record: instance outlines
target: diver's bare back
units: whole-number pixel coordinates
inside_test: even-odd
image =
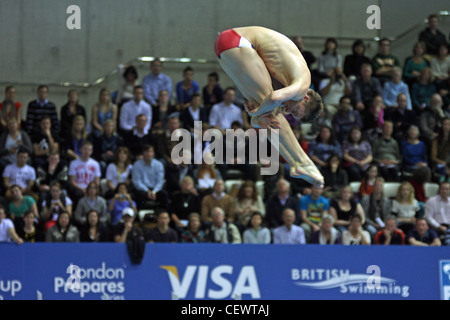
[[[297,82],[303,83],[305,88],[309,88],[311,80],[310,72],[302,55],[298,49],[292,41],[281,33],[263,27],[251,26],[252,27],[233,28],[237,33],[250,41],[253,45],[258,54],[264,62],[271,75],[285,87]],[[306,91],[301,92],[297,98],[299,100],[303,98]]]

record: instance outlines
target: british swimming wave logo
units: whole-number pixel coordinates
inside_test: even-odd
[[[371,265],[366,269],[366,273],[350,273],[349,269],[312,268],[291,269],[291,278],[297,286],[320,290],[338,290],[339,294],[358,295],[397,295],[403,298],[407,298],[410,294],[410,290],[409,286],[401,285],[394,279],[387,277],[381,276],[381,269],[375,265]]]

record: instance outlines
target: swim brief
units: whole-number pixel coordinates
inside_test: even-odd
[[[216,39],[215,44],[215,51],[216,55],[220,58],[220,54],[225,51],[233,48],[242,47],[254,48],[250,41],[245,38],[241,36],[232,29],[228,29],[220,33]]]

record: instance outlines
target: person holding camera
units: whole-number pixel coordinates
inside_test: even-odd
[[[122,182],[118,184],[115,190],[115,194],[109,202],[108,206],[108,210],[111,215],[111,223],[114,227],[122,218],[122,213],[125,208],[131,208],[136,216],[138,212],[135,201],[132,198],[129,192],[127,183]]]

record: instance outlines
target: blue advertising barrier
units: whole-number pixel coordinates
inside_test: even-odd
[[[132,264],[125,244],[104,243],[94,244],[35,243],[22,245],[0,244],[0,299],[8,300],[119,299],[133,300],[210,299],[274,300],[359,299],[435,300],[450,299],[450,251],[448,247],[366,246],[275,245],[170,244],[146,244],[144,259],[141,264]]]

